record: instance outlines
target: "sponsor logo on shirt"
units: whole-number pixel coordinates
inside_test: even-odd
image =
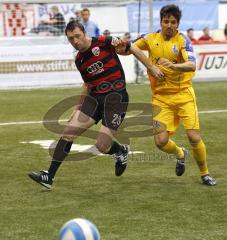
[[[98,61],[92,64],[87,68],[87,72],[90,74],[95,75],[100,73],[104,71],[103,64],[101,61]]]
[[[179,52],[176,45],[174,45],[172,49],[175,54],[179,54],[177,53]]]
[[[99,47],[96,47],[92,48],[91,52],[92,50],[92,52],[95,56],[99,56],[100,52],[100,48]]]

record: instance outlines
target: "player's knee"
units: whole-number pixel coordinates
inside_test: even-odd
[[[62,137],[65,139],[72,141],[77,137],[81,135],[86,129],[81,127],[75,127],[70,125],[68,126],[64,129],[64,131]]]
[[[166,142],[155,142],[156,146],[160,149],[161,149],[168,143]]]
[[[106,154],[104,153],[108,152],[109,148],[108,144],[103,141],[100,141],[98,140],[95,145],[96,145],[97,148],[100,152]]]
[[[156,136],[155,138],[155,142],[156,146],[160,149],[165,146],[168,142],[168,138],[164,137]]]
[[[200,142],[201,141],[201,137],[199,132],[197,131],[191,131],[193,130],[189,131],[188,130],[187,134],[189,141],[191,144],[196,144]]]

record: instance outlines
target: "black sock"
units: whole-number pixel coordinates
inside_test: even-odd
[[[61,138],[58,142],[54,151],[53,158],[50,166],[48,171],[51,177],[54,178],[55,175],[62,162],[68,154],[69,153],[73,142],[70,142],[65,140]]]
[[[115,141],[114,142],[113,140],[112,145],[109,151],[110,152],[105,153],[107,154],[111,154],[110,155],[117,153],[121,151],[124,151],[124,147],[120,144]]]

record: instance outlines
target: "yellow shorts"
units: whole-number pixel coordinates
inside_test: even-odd
[[[166,125],[166,130],[170,132],[175,132],[175,131],[179,125],[181,119],[185,129],[199,129],[199,123],[198,112],[196,104],[196,99],[193,87],[191,87],[186,89],[182,90],[178,93],[170,94],[155,94],[152,99],[152,103],[156,108],[156,106],[162,110],[155,116],[153,116],[154,120],[162,123]]]

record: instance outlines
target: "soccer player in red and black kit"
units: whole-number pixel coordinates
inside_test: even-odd
[[[65,33],[70,43],[78,52],[75,59],[75,63],[84,81],[81,96],[81,100],[78,104],[67,125],[55,149],[51,163],[48,171],[30,172],[29,175],[32,179],[47,188],[51,189],[54,177],[59,167],[69,152],[74,139],[75,139],[94,124],[102,120],[102,124],[97,137],[96,146],[101,153],[113,155],[116,161],[115,166],[115,176],[121,176],[126,169],[128,157],[128,147],[119,143],[114,140],[114,136],[118,128],[121,124],[125,116],[128,104],[128,94],[126,90],[125,75],[117,54],[122,52],[122,48],[125,52],[129,51],[137,57],[154,75],[159,76],[163,73],[150,64],[147,58],[140,49],[126,41],[116,38],[103,36],[90,38],[87,36],[83,26],[76,21],[71,21],[66,25]]]

